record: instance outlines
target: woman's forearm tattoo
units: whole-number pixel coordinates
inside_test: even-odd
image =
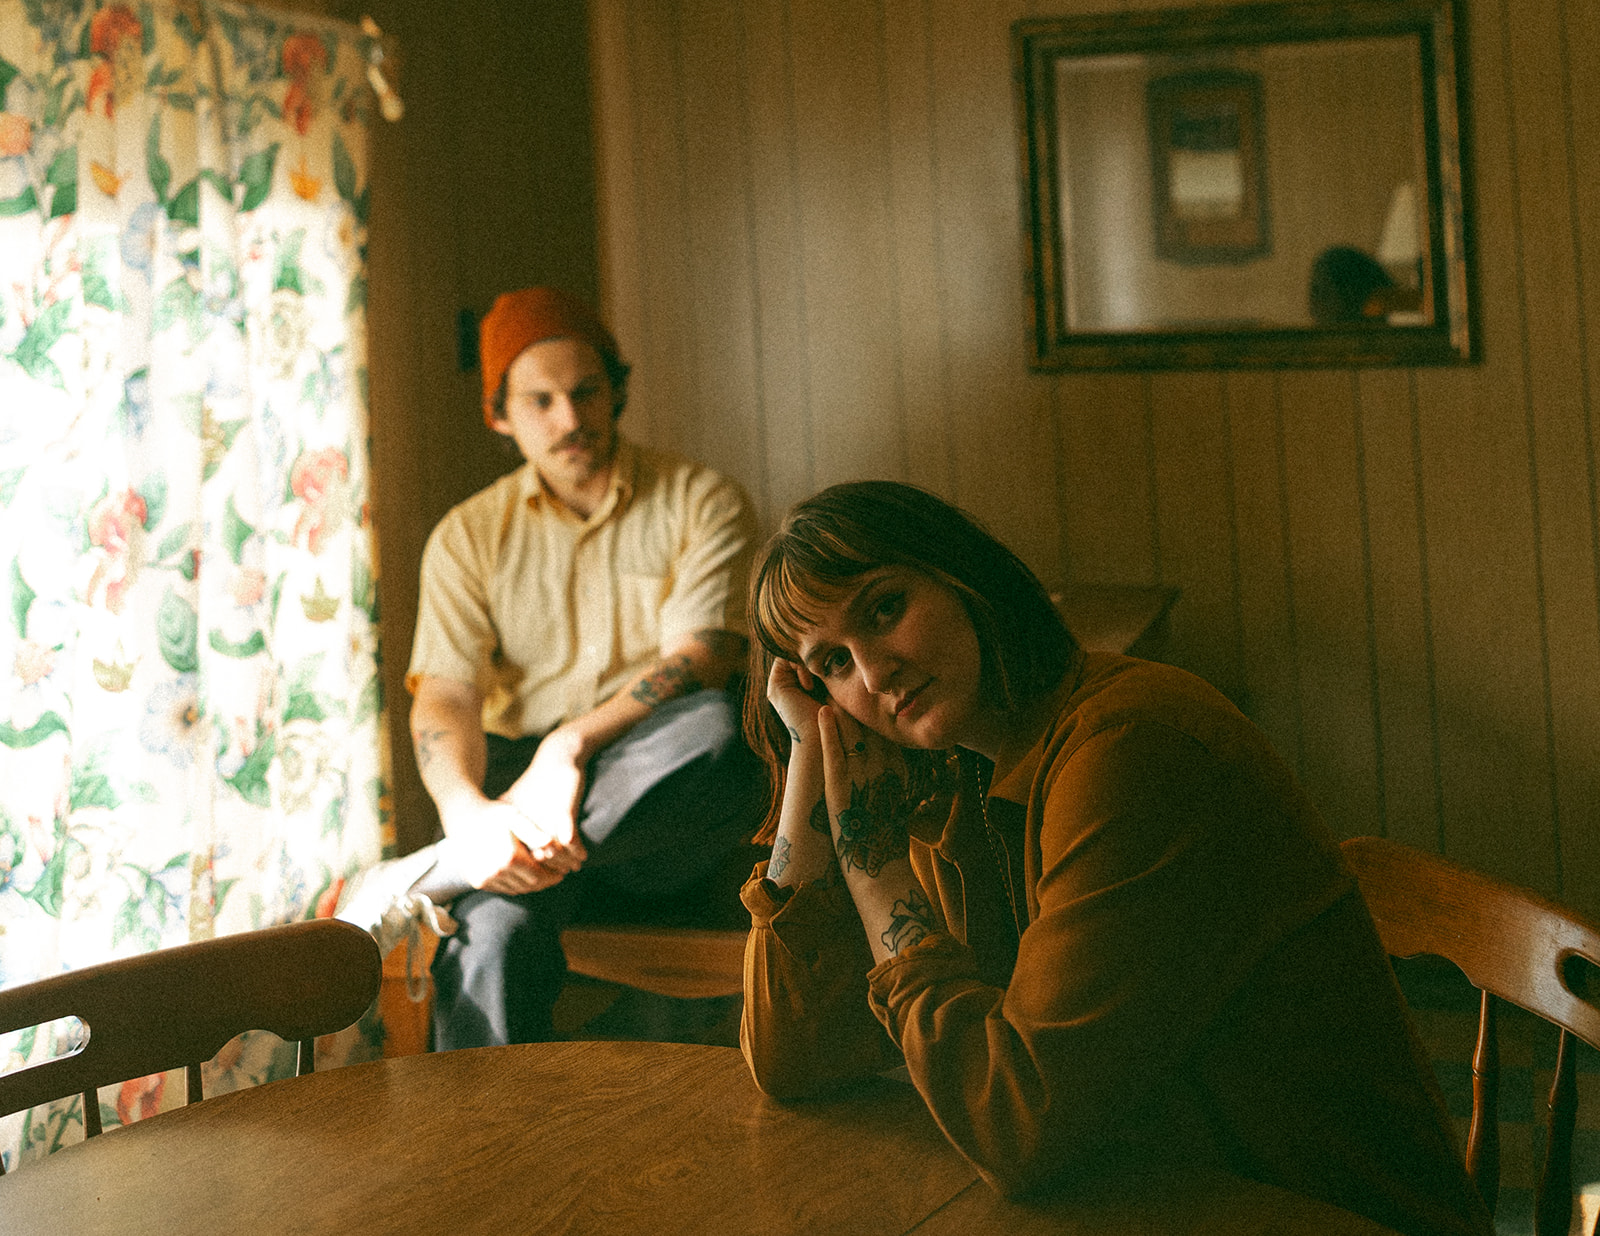
[[[790,862],[792,846],[788,838],[780,836],[775,840],[768,872],[770,878],[777,879],[783,874]]]
[[[891,911],[891,925],[879,938],[891,955],[897,955],[922,939],[935,928],[930,901],[920,888],[912,887],[904,899],[896,900]]]
[[[905,854],[909,848],[905,787],[900,775],[889,770],[866,785],[851,784],[850,804],[838,813],[839,835],[835,844],[842,871],[862,870],[870,877],[876,877],[887,861]]]

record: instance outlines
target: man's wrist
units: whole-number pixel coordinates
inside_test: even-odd
[[[459,789],[436,799],[441,825],[446,835],[458,833],[469,827],[476,813],[490,801],[481,791],[464,783]]]
[[[539,742],[539,754],[548,758],[556,756],[562,757],[576,767],[583,767],[598,751],[599,745],[592,742],[580,726],[571,721],[554,729]]]

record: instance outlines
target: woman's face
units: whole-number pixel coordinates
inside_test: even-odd
[[[821,611],[817,624],[800,632],[797,651],[804,664],[825,686],[833,702],[863,724],[899,746],[939,750],[960,744],[984,751],[1000,717],[982,703],[980,647],[973,625],[959,598],[946,586],[910,568],[889,567],[866,572]]]

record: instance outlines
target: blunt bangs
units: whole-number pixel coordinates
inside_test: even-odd
[[[800,633],[816,624],[818,609],[832,603],[844,593],[852,581],[872,569],[872,562],[848,551],[835,537],[831,553],[806,543],[799,529],[786,528],[773,539],[767,558],[754,582],[750,611],[754,632],[759,642],[777,658],[796,660]]]

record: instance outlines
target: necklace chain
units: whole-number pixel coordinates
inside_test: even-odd
[[[977,784],[980,812],[989,849],[1012,916],[1013,923],[1020,936],[1021,926],[1009,873],[1009,865],[1002,853],[1002,843],[990,819],[987,802],[989,785],[992,769],[985,760],[977,766]]]

